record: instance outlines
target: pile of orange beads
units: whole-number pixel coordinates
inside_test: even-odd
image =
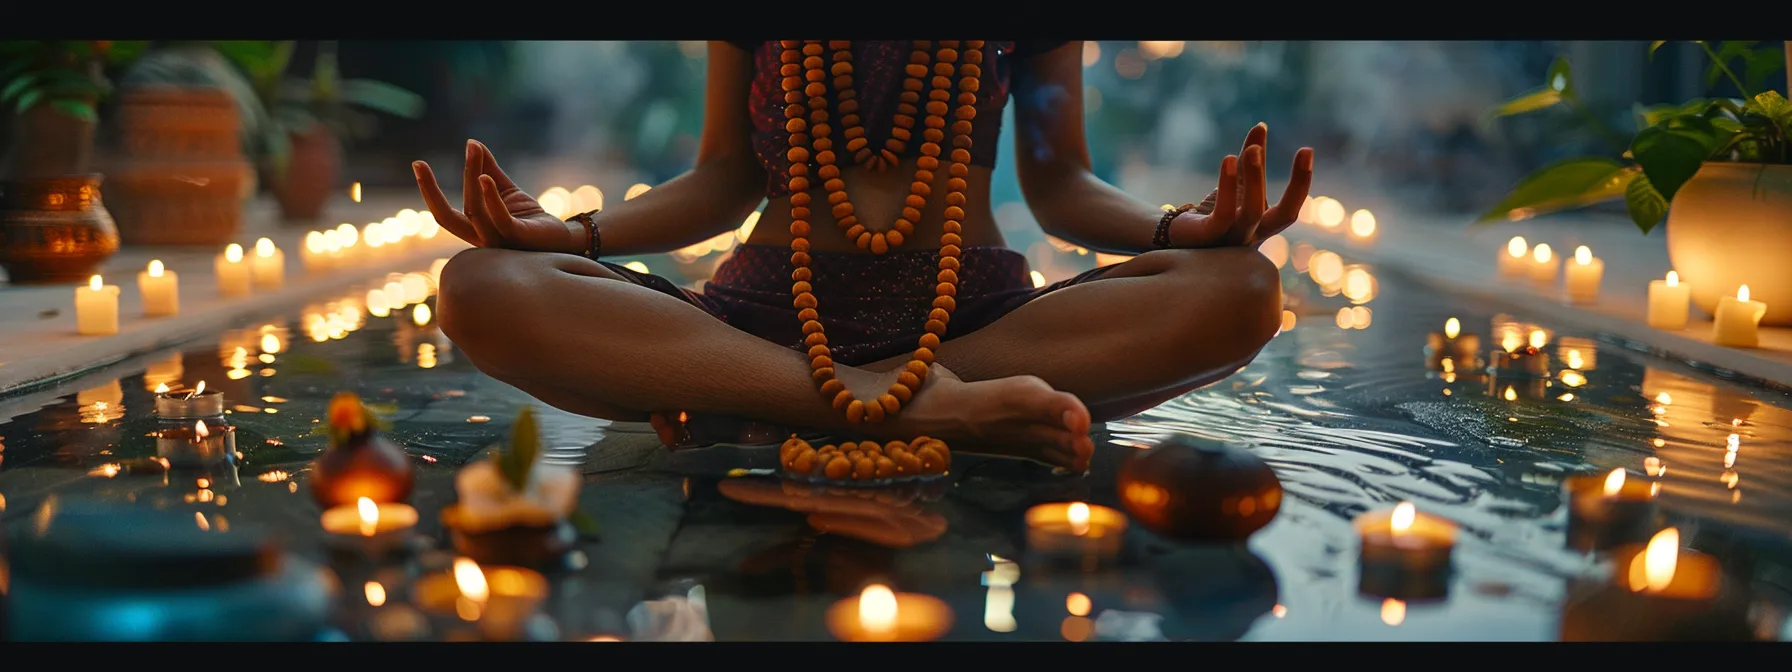
[[[893,441],[881,445],[875,442],[844,442],[838,445],[825,445],[817,449],[807,442],[793,435],[780,448],[780,461],[786,474],[806,480],[873,482],[901,480],[944,475],[950,468],[951,452],[943,441],[923,436],[909,442]]]

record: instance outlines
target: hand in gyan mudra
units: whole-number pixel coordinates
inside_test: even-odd
[[[1296,152],[1289,181],[1279,201],[1271,205],[1267,200],[1265,164],[1268,129],[1266,124],[1258,124],[1249,131],[1240,154],[1227,156],[1221,162],[1216,198],[1211,213],[1187,212],[1172,221],[1169,231],[1171,246],[1177,248],[1204,248],[1238,246],[1256,246],[1287,228],[1295,222],[1309,192],[1313,170],[1313,149],[1303,147]]]
[[[424,161],[413,162],[413,170],[424,200],[439,225],[470,244],[479,247],[555,252],[578,252],[584,250],[586,233],[580,225],[568,223],[545,211],[534,197],[522,190],[502,171],[490,150],[476,140],[468,140],[462,185],[462,208],[455,209],[440,187],[430,166]]]

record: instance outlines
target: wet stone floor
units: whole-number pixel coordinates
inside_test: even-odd
[[[190,346],[124,363],[59,386],[0,399],[0,520],[15,530],[45,508],[75,500],[188,512],[205,531],[257,528],[336,576],[334,639],[455,639],[470,635],[411,607],[413,580],[453,562],[434,514],[453,500],[452,471],[501,440],[520,407],[537,405],[550,460],[579,467],[587,475],[579,506],[599,525],[550,577],[550,598],[527,636],[539,639],[825,640],[827,607],[873,581],[944,600],[954,615],[945,640],[1558,640],[1571,588],[1610,575],[1602,556],[1568,549],[1564,475],[1620,469],[1660,484],[1658,499],[1684,545],[1711,554],[1746,601],[1747,637],[1786,640],[1792,592],[1792,404],[1784,393],[1748,386],[1598,339],[1453,300],[1417,283],[1301,244],[1283,267],[1290,305],[1283,332],[1248,367],[1226,380],[1100,430],[1092,474],[1068,478],[1031,463],[961,456],[948,481],[868,507],[859,497],[782,488],[765,477],[729,477],[734,469],[775,467],[775,448],[726,446],[668,453],[644,426],[605,423],[555,411],[475,370],[415,305],[375,316],[360,292],[279,319],[242,324]],[[1114,483],[1118,463],[1144,445],[1177,433],[1243,445],[1273,466],[1287,492],[1276,520],[1240,547],[1175,545],[1133,526],[1117,564],[1073,571],[1034,563],[1026,553],[1024,511],[1039,502],[1082,500],[1119,508]],[[408,560],[368,566],[331,557],[305,482],[309,462],[326,444],[317,429],[329,398],[342,389],[361,394],[418,466],[419,552]],[[1447,596],[1403,602],[1359,591],[1354,515],[1404,501],[1462,525]],[[202,381],[226,395],[241,457],[235,466],[198,474],[154,468],[152,390]],[[1492,378],[1472,367],[1442,372],[1426,365],[1425,338],[1452,317],[1488,345],[1536,334],[1557,365],[1549,381]]]

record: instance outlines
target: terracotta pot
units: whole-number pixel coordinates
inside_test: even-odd
[[[244,188],[253,176],[252,166],[244,159],[238,134],[239,112],[233,99],[223,89],[151,86],[126,91],[120,96],[119,119],[124,155],[111,170],[110,204],[118,219],[120,236],[125,244],[217,246],[230,242],[241,226]]]
[[[86,174],[90,171],[96,125],[92,121],[81,120],[59,111],[47,104],[38,104],[14,118],[11,124],[11,140],[4,167],[8,179],[25,179]]]
[[[333,194],[341,171],[342,151],[340,143],[327,126],[316,124],[304,132],[289,132],[291,150],[284,174],[277,174],[270,185],[285,219],[290,222],[306,223],[321,219],[325,207]]]
[[[120,241],[113,219],[101,201],[100,187],[103,177],[97,174],[18,180],[0,184],[0,263],[12,284],[80,283],[87,280],[103,262],[119,249]]]
[[[1792,274],[1782,266],[1792,255],[1792,165],[1707,162],[1674,196],[1667,219],[1667,244],[1671,262],[1682,282],[1690,285],[1693,303],[1708,314],[1714,314],[1719,297],[1734,296],[1741,285],[1748,285],[1752,299],[1768,305],[1762,325],[1792,326]]]

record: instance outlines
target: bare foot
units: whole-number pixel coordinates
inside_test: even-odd
[[[899,439],[924,435],[947,440],[954,451],[995,454],[1031,459],[1078,471],[1087,470],[1094,443],[1089,434],[1092,418],[1083,403],[1073,395],[1053,389],[1044,380],[1029,375],[966,383],[936,362],[922,387],[894,421],[865,428]]]

